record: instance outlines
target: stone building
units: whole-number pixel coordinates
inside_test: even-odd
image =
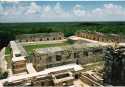
[[[76,43],[74,44],[79,44],[85,42],[83,43],[88,43],[80,39],[80,37],[73,36],[69,36],[71,37],[67,37],[69,38],[67,39],[69,43],[73,44]]]
[[[0,50],[0,73],[1,71],[4,72],[7,70],[7,63],[5,59],[5,48],[4,48]]]
[[[17,44],[15,41],[10,41],[10,45],[12,50],[12,68],[13,74],[24,73],[26,73],[26,61],[25,56],[22,55],[22,53]]]
[[[75,81],[75,75],[77,75],[83,68],[81,66],[74,64],[67,64],[69,65],[64,65],[51,68],[46,69],[42,71],[32,73],[28,74],[20,74],[22,75],[8,77],[8,78],[4,80],[3,85],[6,86],[72,86],[73,84],[74,79]]]
[[[125,47],[120,47],[116,48],[108,47],[105,52],[105,58],[104,56],[105,60],[105,64],[104,73],[105,71],[104,76],[104,85],[108,85],[119,86],[124,86],[125,84]]]
[[[43,70],[47,68],[59,66],[67,64],[75,63],[78,64],[85,64],[91,62],[97,61],[102,59],[103,53],[103,48],[99,46],[93,47],[85,47],[85,45],[81,45],[78,44],[70,46],[58,47],[42,48],[34,50],[33,55],[32,62],[34,66],[37,71]]]
[[[26,72],[26,61],[24,57],[22,56],[18,57],[12,58],[12,70],[14,74],[22,73]]]
[[[115,42],[119,43],[120,42],[124,42],[125,41],[124,37],[116,34],[106,34],[98,32],[86,31],[80,31],[82,32],[78,32],[77,31],[76,36],[85,38],[98,41],[105,42]]]
[[[60,32],[56,32],[52,33],[43,33],[29,34],[17,35],[16,38],[19,42],[28,42],[41,41],[46,41],[59,40],[63,40],[64,38],[64,34]]]

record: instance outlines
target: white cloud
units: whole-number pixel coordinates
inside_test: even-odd
[[[5,15],[3,16],[5,17],[1,19],[5,19],[4,18],[7,20],[7,18],[11,18],[10,19],[15,17],[16,20],[31,20],[29,21],[34,20],[32,21],[38,20],[36,21],[45,20],[51,20],[55,21],[60,20],[74,20],[79,21],[79,20],[81,21],[88,20],[92,21],[90,20],[110,20],[110,19],[112,20],[114,16],[114,19],[119,19],[121,16],[125,21],[125,8],[124,8],[121,6],[113,4],[105,4],[101,7],[94,8],[91,10],[87,10],[81,9],[85,6],[77,4],[73,6],[73,7],[66,11],[64,8],[64,6],[60,3],[58,2],[54,5],[49,5],[51,4],[45,5],[40,5],[35,2],[27,3],[22,3],[18,2],[13,5],[13,7],[5,8],[4,8],[1,3],[0,6],[0,15]]]
[[[92,14],[91,15],[99,16],[103,16],[104,14],[103,10],[101,8],[97,8],[93,10],[92,9]]]
[[[57,3],[56,3],[54,7],[53,7],[49,5],[43,6],[42,11],[42,17],[54,17],[52,18],[56,17],[54,18],[58,17],[62,18],[63,17],[68,17],[69,15],[69,13],[65,11],[64,10],[59,2]]]
[[[32,14],[39,13],[41,10],[41,6],[37,5],[35,2],[31,2],[29,7],[25,14],[29,14],[27,15]]]
[[[0,5],[0,13],[3,13],[4,8],[3,7],[1,3]]]
[[[106,14],[109,15],[122,15],[123,11],[124,12],[121,6],[116,5],[112,4],[104,4],[104,9],[103,9]]]
[[[0,13],[1,14],[6,16],[11,15],[17,15],[17,9],[13,6],[12,8],[2,8]],[[3,12],[2,10],[3,9]]]
[[[56,16],[63,17],[68,17],[70,14],[68,12],[64,11],[63,7],[62,6],[58,1],[54,7],[54,11],[56,15]]]
[[[55,4],[57,5],[54,6],[54,9],[55,13],[60,15],[61,12],[62,14],[63,10],[61,7],[61,4],[59,2]]]
[[[42,10],[40,11],[42,11],[42,15],[40,16],[47,17],[52,16],[53,15],[52,8],[50,5],[45,5],[47,6],[43,6]]]
[[[85,16],[86,15],[86,11],[85,10],[81,10],[81,6],[77,4],[77,6],[76,4],[73,8],[73,11],[74,15],[79,16]]]
[[[107,16],[124,16],[125,14],[125,8],[124,10],[121,6],[112,4],[104,4],[103,8],[97,8],[92,11],[93,15]]]

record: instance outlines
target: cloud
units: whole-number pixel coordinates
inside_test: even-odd
[[[0,5],[0,13],[3,13],[4,9],[1,3]]]
[[[42,11],[42,15],[41,16],[45,17],[49,17],[53,15],[54,13],[53,14],[52,7],[49,5],[45,5],[47,6],[43,6]]]
[[[63,7],[62,6],[58,1],[54,7],[54,9],[53,9],[56,16],[63,17],[68,17],[70,14],[68,12],[64,11]]]
[[[103,10],[101,8],[97,8],[93,10],[92,11],[91,15],[92,15],[95,16],[93,15],[98,16],[103,16],[104,14]]]
[[[125,11],[121,6],[112,4],[104,4],[104,9],[103,10],[106,15],[124,15]]]
[[[73,12],[75,16],[85,16],[86,15],[86,11],[85,10],[81,10],[81,6],[77,4],[77,6],[76,4],[73,8]]]
[[[42,16],[45,17],[56,17],[54,18],[58,17],[62,18],[63,17],[68,17],[69,15],[69,13],[65,11],[64,10],[62,7],[62,5],[58,2],[53,6],[55,7],[53,7],[49,5],[43,6],[42,11]]]
[[[29,15],[30,13],[31,15],[34,14],[39,13],[41,10],[41,6],[37,5],[35,2],[31,2],[29,7],[28,8],[28,9],[25,14]]]
[[[104,3],[103,8],[97,8],[92,11],[93,16],[94,15],[103,16],[124,16],[125,14],[125,8],[124,10],[121,6],[112,4],[105,4]]]
[[[86,10],[82,8],[85,8],[85,6],[80,4],[77,4],[71,7],[70,9],[66,10],[63,8],[67,8],[59,2],[56,3],[52,5],[50,4],[45,5],[39,4],[36,2],[24,3],[26,2],[19,2],[17,3],[13,3],[13,5],[11,7],[3,6],[3,2],[1,5],[0,3],[0,19],[2,16],[2,20],[8,20],[12,21],[12,20],[31,21],[41,21],[50,20],[57,21],[61,20],[66,21],[64,20],[75,21],[85,21],[90,20],[88,21],[97,20],[111,20],[120,19],[121,16],[123,21],[124,19],[125,21],[125,8],[121,7],[123,6],[113,4],[111,3],[102,5],[102,6],[91,9]],[[8,2],[8,4],[12,4],[12,2]],[[1,22],[1,18],[0,20]]]
[[[61,4],[59,2],[55,4],[57,5],[54,6],[54,9],[55,13],[61,15],[59,14],[63,13],[63,9],[61,8]]]

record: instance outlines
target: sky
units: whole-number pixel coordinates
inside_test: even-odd
[[[0,0],[0,21],[1,23],[6,22],[10,22],[8,23],[15,22],[74,22],[91,21],[125,21],[125,1],[57,1],[59,0],[53,1],[16,1],[6,1],[2,0],[1,2]]]

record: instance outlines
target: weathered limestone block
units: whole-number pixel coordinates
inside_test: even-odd
[[[114,48],[110,47],[106,49],[105,54],[105,68],[104,72],[105,70],[104,79],[104,84],[107,85],[122,86],[124,86],[125,84],[125,47]]]

